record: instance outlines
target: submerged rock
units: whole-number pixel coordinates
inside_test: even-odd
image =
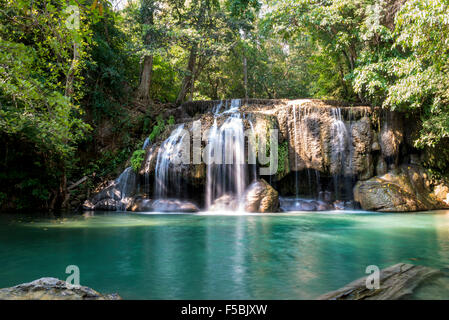
[[[258,212],[262,213],[277,212],[279,209],[279,203],[278,192],[270,185],[263,179],[261,179],[256,181],[249,185],[245,192],[243,196],[244,206],[244,210],[247,212]]]
[[[291,198],[279,198],[280,206],[281,211],[325,211],[334,209],[332,203],[327,202],[319,200],[318,201],[314,200],[303,199]]]
[[[365,181],[358,181],[354,188],[354,200],[360,203],[364,210],[371,210],[389,212],[421,211],[445,208],[447,208],[448,204],[439,199],[433,194],[424,169],[418,166],[408,165],[403,165],[400,168],[393,170],[382,176],[378,176]]]
[[[199,208],[193,203],[188,201],[184,201],[175,199],[157,199],[159,200],[154,200],[151,204],[153,211],[170,212],[198,212]]]
[[[0,300],[121,300],[120,296],[116,294],[108,294],[104,295],[88,287],[82,286],[75,286],[57,278],[45,277],[34,281],[17,285],[13,287],[0,289]]]
[[[333,209],[338,210],[354,210],[361,209],[360,205],[358,202],[350,200],[345,201],[341,200],[336,200],[333,204]]]

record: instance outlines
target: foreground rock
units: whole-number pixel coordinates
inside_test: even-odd
[[[261,179],[254,182],[248,186],[243,197],[244,201],[244,210],[247,212],[251,212],[266,213],[275,212],[279,211],[279,200],[278,193],[272,186],[268,184],[265,180]]]
[[[431,186],[424,169],[418,166],[412,165],[404,165],[399,168],[391,171],[384,175],[375,177],[365,181],[359,181],[354,188],[354,200],[360,203],[364,210],[371,210],[387,212],[396,212],[419,211],[447,208],[448,204],[442,200],[448,195],[444,195],[444,188],[439,186],[436,194]]]
[[[0,289],[0,300],[121,300],[120,296],[116,294],[109,294],[103,295],[92,289],[84,286],[74,286],[62,280],[49,277],[45,277],[31,282],[17,285],[13,287]]]
[[[344,287],[337,290],[318,297],[318,300],[390,300],[405,299],[411,295],[415,289],[422,285],[428,280],[442,275],[442,273],[438,270],[422,266],[416,266],[409,264],[400,263],[381,270],[380,273],[380,289],[367,289],[366,282],[367,276],[350,283]]]

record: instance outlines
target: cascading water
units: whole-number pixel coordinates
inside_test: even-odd
[[[238,199],[243,193],[247,184],[247,168],[245,162],[245,141],[243,120],[239,112],[240,103],[240,99],[233,99],[228,108],[228,101],[225,102],[225,110],[220,113],[223,103],[222,101],[213,109],[214,117],[214,123],[209,132],[207,156],[206,199],[206,208],[210,208],[215,200],[225,195],[230,195]],[[228,116],[219,128],[217,122],[218,118],[223,116]]]
[[[142,150],[144,150],[148,147],[151,142],[149,137],[147,137],[144,142],[142,148]]]
[[[342,121],[341,110],[340,108],[333,108],[331,111],[332,118],[333,120],[331,126],[331,142],[332,140],[331,149],[331,172],[333,172],[334,192],[337,197],[339,194],[338,189],[341,182],[340,177],[344,175],[345,163],[345,156],[348,146],[348,132],[345,123]]]
[[[126,209],[127,203],[132,191],[133,191],[136,183],[136,175],[134,172],[132,166],[125,169],[115,181],[116,187],[120,192],[120,200],[116,207],[118,211],[122,211]]]
[[[343,199],[351,194],[353,185],[350,180],[352,176],[351,166],[352,152],[351,134],[342,116],[342,109],[338,107],[322,108],[313,107],[303,102],[291,101],[289,105],[289,141],[294,151],[292,159],[295,168],[290,179],[294,184],[289,197],[281,199],[285,208],[314,208],[307,202],[322,201],[330,202],[332,198]]]
[[[181,124],[173,131],[168,139],[163,142],[159,149],[155,171],[154,199],[165,199],[169,197],[177,196],[181,195],[181,168],[180,164],[187,151],[185,147],[191,141],[188,141],[188,134],[186,130],[184,130],[184,124]]]
[[[293,136],[294,149],[300,152],[294,156],[296,168],[301,167],[307,168],[305,171],[307,177],[301,177],[307,181],[307,186],[308,196],[318,195],[320,188],[319,180],[320,180],[319,172],[316,170],[310,170],[313,160],[308,151],[315,147],[309,143],[312,143],[309,141],[315,141],[311,127],[318,125],[314,123],[318,117],[309,107],[300,105],[292,104],[293,124],[292,122],[294,138]],[[298,199],[300,192],[300,182],[300,178],[298,174],[298,169],[295,172],[295,195]],[[298,158],[302,160],[299,164]],[[312,175],[314,175],[315,181],[313,179]]]

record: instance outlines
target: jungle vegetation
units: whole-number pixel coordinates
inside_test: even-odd
[[[30,209],[55,210],[68,206],[69,196],[89,191],[103,179],[113,177],[148,135],[157,135],[169,120],[163,109],[190,100],[240,98],[301,98],[308,97],[339,100],[402,111],[419,120],[415,148],[433,150],[436,155],[427,164],[443,174],[448,172],[449,106],[449,0],[159,0],[38,0],[0,0],[0,207],[4,209]],[[82,188],[67,189],[82,177],[88,177]]]

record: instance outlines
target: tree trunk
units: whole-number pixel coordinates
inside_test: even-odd
[[[247,70],[247,59],[245,55],[243,55],[243,65],[244,81],[245,99],[248,99],[248,87]]]
[[[152,74],[153,60],[153,56],[145,56],[142,70],[140,79],[140,83],[136,93],[136,99],[144,103],[148,102],[150,99],[150,89]]]
[[[137,102],[145,104],[150,101],[150,89],[152,76],[153,58],[153,54],[144,56],[142,71],[140,77],[140,81],[139,86],[135,94]],[[154,21],[153,17],[154,13],[154,1],[150,0],[151,1],[141,1],[141,17],[145,25],[150,26],[154,26]],[[147,31],[143,39],[145,47],[149,47],[152,43],[151,31]]]
[[[75,41],[73,44],[73,57],[70,68],[67,75],[66,80],[65,92],[65,96],[70,97],[72,96],[74,91],[73,86],[76,70],[79,60],[80,56],[79,55],[78,49],[78,45]]]
[[[187,68],[187,73],[184,78],[182,84],[180,91],[176,100],[176,104],[179,104],[183,102],[189,89],[193,89],[192,88],[191,82],[193,81],[194,71],[194,70],[196,63],[197,50],[197,46],[198,45],[194,44],[191,49]]]

